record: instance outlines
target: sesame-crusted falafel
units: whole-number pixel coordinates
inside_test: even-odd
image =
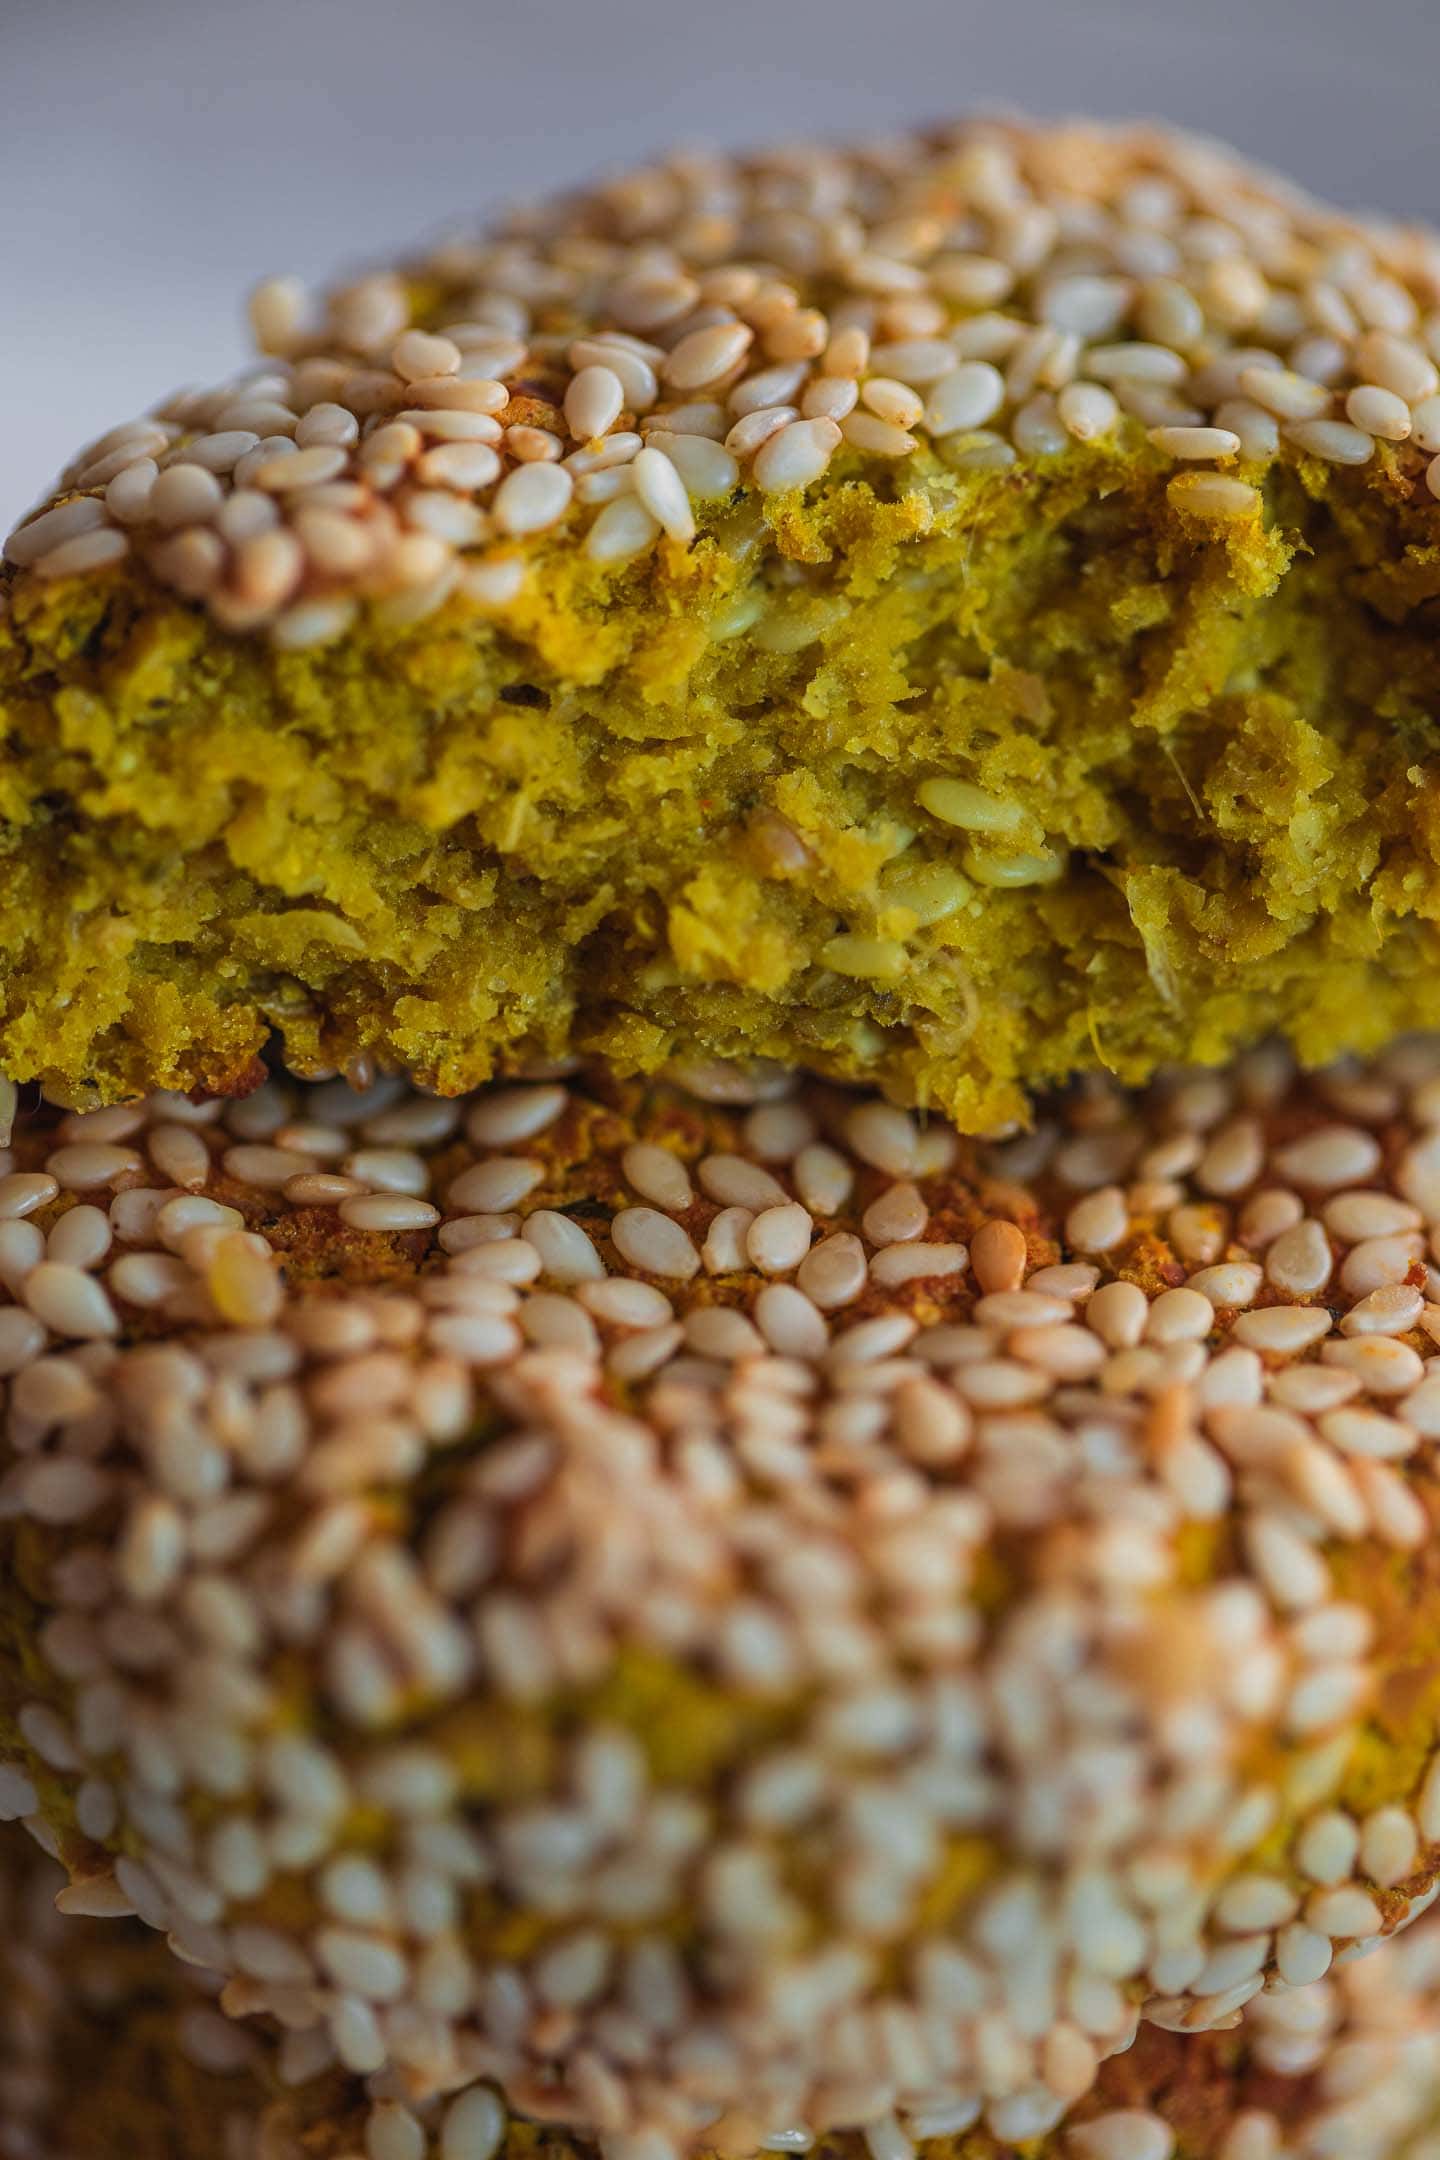
[[[870,2124],[883,2158],[979,2105],[1006,2136],[1052,2124],[1147,2021],[1182,2034],[1224,2027],[1266,1984],[1297,1988],[1425,1910],[1440,1870],[1440,1584],[1435,1576],[1440,1046],[1419,1041],[1304,1082],[1278,1051],[1129,1098],[1105,1084],[1045,1106],[1034,1133],[985,1147],[871,1097],[714,1068],[682,1091],[576,1072],[445,1101],[386,1079],[366,1092],[277,1078],[241,1103],[163,1097],[88,1115],[26,1114],[0,1187],[0,1353],[8,1370],[0,1500],[0,1806],[41,1823],[74,1873],[227,1978],[224,2008],[272,2015],[359,2075],[394,2074],[416,2100],[491,2079],[523,2114],[601,2138],[613,2160]]]
[[[241,1087],[272,1029],[300,1072],[400,1066],[445,1093],[520,1061],[578,1050],[635,1073],[701,1054],[800,1063],[991,1131],[1024,1114],[1028,1091],[1099,1066],[1135,1083],[1172,1055],[1209,1063],[1278,1028],[1312,1061],[1440,1019],[1440,856],[1434,780],[1440,257],[1432,234],[1348,220],[1218,149],[1155,129],[983,123],[865,148],[671,161],[312,301],[282,282],[260,295],[256,323],[272,357],[235,383],[184,395],[84,452],[51,504],[12,534],[0,620],[0,1029],[4,1070],[81,1107],[156,1087]]]
[[[294,2039],[225,2017],[216,2004],[220,1978],[175,1959],[134,1921],[76,1916],[83,1899],[62,1889],[64,1874],[11,1830],[0,1844],[0,2155],[11,2160],[161,2160],[344,2160],[363,2151],[369,2160],[593,2160],[595,2149],[504,2113],[489,2088],[473,2088],[451,2101],[418,2102],[316,2061],[307,2035]],[[1129,2052],[1103,2065],[1096,2088],[1051,2135],[1015,2137],[961,2121],[923,2143],[924,2160],[1063,2160],[1269,2160],[1281,2151],[1302,2160],[1412,2160],[1440,2114],[1440,1926],[1432,1919],[1379,1959],[1358,1962],[1289,1995],[1257,1997],[1233,2031],[1182,2037],[1146,2026]],[[819,2160],[868,2160],[886,2141],[839,2133],[805,2147]],[[802,2150],[794,2137],[772,2150]]]

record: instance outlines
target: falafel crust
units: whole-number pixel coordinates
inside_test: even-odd
[[[1440,1020],[1440,837],[1434,780],[1440,256],[1433,234],[1347,219],[1216,147],[1156,129],[975,123],[890,144],[667,162],[314,300],[282,280],[256,298],[268,361],[214,392],[188,392],[83,452],[51,503],[12,534],[0,620],[0,971],[5,1070],[81,1107],[159,1086],[236,1088],[272,1029],[302,1073],[394,1064],[450,1094],[525,1059],[579,1051],[645,1073],[683,1056],[771,1057],[880,1087],[982,1132],[1024,1115],[1029,1092],[1098,1065],[1134,1084],[1172,1055],[1209,1063],[1277,1028],[1312,1062]]]
[[[457,2101],[421,2102],[315,2063],[306,2035],[295,2040],[226,2018],[216,2005],[221,1979],[173,1958],[137,1922],[57,1913],[64,1873],[11,1829],[0,1844],[0,1978],[6,2013],[0,2024],[0,2157],[9,2160],[269,2160],[344,2160],[363,2151],[369,2160],[589,2160],[594,2149],[512,2117],[507,2123],[493,2093],[474,2087]],[[1269,2160],[1281,2151],[1300,2160],[1408,2160],[1440,2114],[1440,1924],[1431,1919],[1376,1959],[1358,1962],[1289,1995],[1257,1997],[1231,2032],[1182,2037],[1146,2026],[1129,2052],[1103,2065],[1096,2088],[1055,2133],[1024,2141],[1025,2160]],[[984,2128],[957,2126],[920,2147],[921,2160],[1021,2160],[1016,2145]],[[819,2160],[873,2160],[874,2147],[852,2133],[818,2140],[807,2148]]]
[[[756,2145],[795,2125],[922,2139],[976,2108],[1002,2136],[1042,2135],[1147,2021],[1183,2033],[1226,2027],[1265,1984],[1302,1987],[1431,1903],[1440,1865],[1440,1377],[1440,1044],[1416,1041],[1304,1081],[1279,1050],[1130,1096],[1097,1082],[1045,1107],[1034,1133],[988,1148],[883,1102],[791,1076],[695,1069],[686,1092],[572,1072],[447,1101],[385,1079],[364,1092],[279,1078],[238,1104],[161,1097],[88,1115],[26,1114],[1,1181],[0,1811],[40,1822],[91,1902],[137,1914],[225,1982],[223,2008],[272,2016],[360,2077],[389,2070],[416,2100],[492,2080],[525,2116],[601,2137],[612,2160]]]

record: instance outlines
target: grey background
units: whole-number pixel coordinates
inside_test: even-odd
[[[219,376],[242,356],[244,289],[276,269],[315,277],[517,194],[530,194],[680,139],[737,143],[786,132],[879,131],[978,104],[1022,104],[1043,112],[1158,113],[1226,135],[1349,205],[1440,214],[1440,0],[957,0],[397,0],[0,0],[0,527],[44,487],[71,448],[183,382]]]

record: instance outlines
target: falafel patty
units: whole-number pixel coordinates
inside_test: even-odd
[[[694,1055],[795,1062],[990,1132],[1024,1113],[1029,1091],[1099,1066],[1134,1084],[1172,1057],[1211,1063],[1277,1029],[1312,1063],[1440,1020],[1440,829],[1435,808],[1440,259],[1433,234],[1347,219],[1217,148],[1160,129],[972,123],[885,145],[669,161],[313,299],[281,280],[255,306],[269,358],[220,389],[185,393],[84,451],[49,504],[11,535],[0,613],[0,1016],[5,1071],[81,1108],[157,1087],[234,1089],[273,1029],[300,1072],[394,1064],[453,1094],[527,1058],[582,1052],[639,1073]]]
[[[574,1071],[454,1099],[277,1077],[239,1103],[161,1097],[88,1115],[27,1111],[1,1181],[0,1808],[39,1822],[91,1899],[129,1909],[224,1981],[223,2008],[269,2015],[359,2076],[392,2073],[416,2101],[492,2081],[523,2116],[601,2138],[619,2159],[894,2121],[922,2139],[980,2109],[1003,2136],[1042,2135],[1147,2021],[1182,2034],[1226,2027],[1265,1985],[1299,1988],[1425,1910],[1440,1869],[1439,1379],[1440,1045],[1418,1041],[1305,1080],[1278,1051],[1129,1096],[1098,1082],[1045,1106],[1034,1132],[987,1147],[868,1095],[728,1067],[690,1073],[689,1092]]]

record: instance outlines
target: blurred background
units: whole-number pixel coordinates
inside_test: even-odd
[[[130,0],[0,0],[0,527],[10,524],[77,445],[183,382],[221,375],[243,356],[243,292],[277,269],[321,277],[517,195],[533,194],[678,140],[735,143],[788,132],[891,131],[909,121],[997,102],[1049,112],[1157,113],[1225,135],[1348,205],[1440,217],[1436,84],[1440,82],[1440,0],[701,0]]]

